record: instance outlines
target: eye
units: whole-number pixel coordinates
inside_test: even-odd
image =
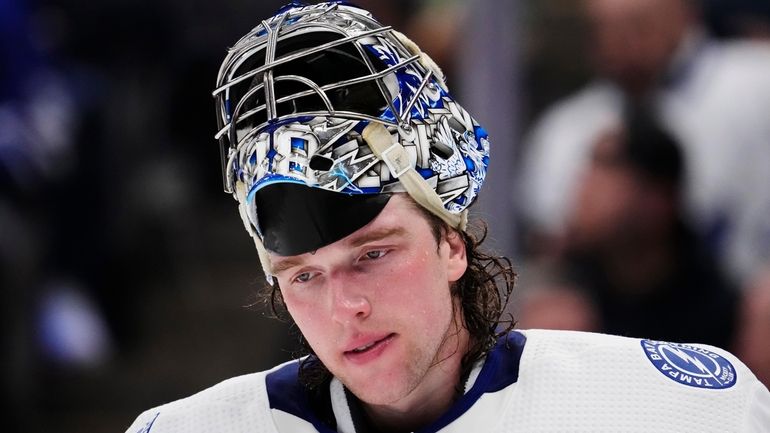
[[[311,280],[314,276],[312,273],[308,272],[303,272],[294,277],[293,281],[299,283],[305,283]]]
[[[370,260],[375,260],[381,258],[387,254],[389,252],[386,250],[373,250],[365,253],[364,258]]]

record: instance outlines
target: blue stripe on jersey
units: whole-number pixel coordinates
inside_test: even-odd
[[[297,361],[286,365],[278,370],[271,373],[266,376],[266,385],[270,408],[280,410],[310,422],[320,433],[336,433],[336,426],[333,428],[325,424],[316,416],[311,408],[308,391],[298,380],[299,362]],[[322,388],[326,388],[324,393],[321,393],[326,400],[329,400],[328,386]]]
[[[485,392],[495,392],[501,390],[514,383],[518,380],[520,360],[526,341],[526,337],[522,334],[518,332],[510,332],[505,338],[501,338],[501,340],[489,355],[474,387],[474,389],[489,367],[489,380],[484,387]]]
[[[518,378],[520,360],[527,338],[519,332],[511,332],[499,339],[496,345],[487,356],[484,364],[472,388],[452,405],[449,410],[433,423],[417,432],[422,433],[436,432],[450,424],[471,408],[483,394],[497,392],[516,382]],[[311,405],[308,392],[298,379],[298,361],[287,365],[282,368],[267,375],[266,382],[270,407],[293,415],[312,423],[320,433],[334,433],[334,427],[324,424],[311,408],[319,404]],[[329,399],[328,386],[326,392],[320,394],[322,398]]]
[[[495,347],[491,350],[486,359],[479,375],[471,389],[452,405],[448,411],[435,422],[425,428],[419,430],[414,433],[426,433],[435,432],[447,426],[458,418],[471,408],[484,393],[491,393],[499,391],[518,381],[518,377],[520,360],[526,340],[525,336],[518,332],[511,332],[499,339]]]

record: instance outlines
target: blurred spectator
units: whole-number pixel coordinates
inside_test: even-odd
[[[735,350],[736,355],[750,367],[755,374],[766,386],[770,386],[770,268],[766,268],[749,284],[741,304],[741,318],[739,325]]]
[[[76,137],[81,121],[82,103],[73,90],[72,82],[56,63],[46,43],[47,34],[34,25],[37,9],[22,0],[0,1],[0,102],[0,287],[2,299],[2,397],[9,405],[9,415],[4,421],[4,430],[28,430],[39,421],[33,415],[43,390],[42,370],[49,365],[65,365],[69,367],[93,366],[104,361],[110,349],[109,334],[101,319],[100,312],[80,282],[71,285],[64,294],[60,278],[79,280],[71,266],[81,260],[76,246],[61,241],[71,236],[83,241],[90,238],[83,227],[89,227],[85,221],[70,225],[72,212],[72,181],[79,166]],[[48,328],[57,335],[55,339],[41,337],[43,322],[56,325]],[[80,325],[77,329],[58,326],[75,322]],[[68,295],[82,302],[60,302]],[[101,338],[90,339],[96,332]]]
[[[720,37],[743,37],[770,40],[770,3],[766,0],[703,0],[704,14],[710,28]]]
[[[542,296],[553,299],[548,304],[565,306],[563,315],[591,317],[598,314],[598,330],[614,334],[682,342],[700,342],[729,348],[734,326],[736,295],[683,219],[680,210],[680,184],[684,167],[678,144],[644,114],[632,113],[622,129],[609,130],[594,143],[591,162],[579,182],[574,211],[568,221],[568,229],[562,250],[556,259],[564,279],[560,292],[554,292],[550,284],[544,296],[535,292],[521,309],[527,311],[531,304],[538,305]],[[522,319],[522,326],[544,326],[540,317],[534,317],[527,323]],[[593,301],[594,306],[578,302],[582,299]]]
[[[596,70],[596,79],[574,95],[556,104],[541,117],[530,132],[521,167],[522,173],[517,199],[524,222],[535,240],[528,245],[535,245],[564,235],[567,221],[574,209],[577,180],[588,165],[592,146],[603,132],[620,122],[622,107],[629,101],[650,106],[654,113],[681,143],[687,165],[684,194],[687,218],[717,255],[719,262],[737,284],[751,276],[770,256],[770,170],[770,90],[770,44],[744,40],[716,41],[705,33],[693,1],[684,0],[586,0],[582,3],[591,32],[591,50]]]
[[[522,329],[545,329],[568,330],[591,332],[599,332],[601,328],[601,323],[597,307],[591,298],[583,290],[576,287],[574,282],[564,281],[553,281],[542,276],[535,278],[537,282],[535,286],[531,286],[517,302],[518,307],[515,316],[518,327]],[[535,268],[528,268],[529,273]],[[552,268],[549,272],[555,272]]]

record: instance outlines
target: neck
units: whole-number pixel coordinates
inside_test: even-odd
[[[416,430],[429,424],[437,419],[450,408],[459,395],[457,390],[462,378],[462,358],[468,352],[470,339],[468,330],[459,324],[463,323],[461,317],[456,317],[455,324],[449,330],[432,366],[419,386],[408,395],[394,403],[378,405],[363,403],[364,409],[371,422],[379,431],[396,432],[408,432]]]

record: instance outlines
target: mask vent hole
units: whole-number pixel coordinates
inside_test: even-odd
[[[320,155],[314,155],[309,162],[309,167],[314,170],[319,171],[329,171],[332,167],[334,161],[330,158]]]

